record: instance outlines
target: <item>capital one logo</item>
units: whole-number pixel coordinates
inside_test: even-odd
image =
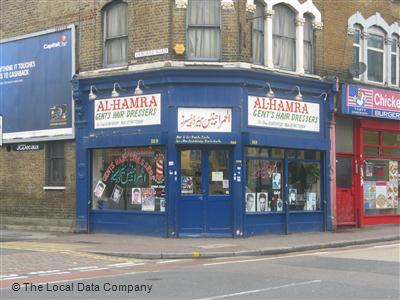
[[[53,42],[48,44],[43,44],[43,49],[50,49],[64,47],[66,46],[68,42],[67,41],[67,36],[65,35],[60,35],[57,42]]]

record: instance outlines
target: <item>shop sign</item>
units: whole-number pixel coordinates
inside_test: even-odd
[[[277,98],[269,98],[253,96],[248,96],[248,125],[253,126],[285,129],[305,131],[319,132],[320,128],[320,109],[318,103],[314,103],[281,99]]]
[[[94,124],[95,129],[110,128],[121,127],[138,126],[157,125],[161,124],[161,94],[149,94],[151,95],[130,96],[106,99],[100,99],[95,101],[94,110]]]
[[[178,132],[232,132],[232,110],[229,108],[178,108]]]
[[[395,120],[400,120],[400,92],[378,89],[355,85],[343,85],[342,104],[342,111],[344,114],[348,114],[371,117],[381,118]]]
[[[21,144],[13,144],[12,147],[13,151],[23,152],[24,151],[32,151],[41,150],[44,148],[44,144],[43,143],[39,143],[31,144],[33,143],[26,144],[28,143],[25,143]]]

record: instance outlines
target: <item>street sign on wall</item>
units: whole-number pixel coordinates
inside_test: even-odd
[[[65,139],[74,137],[73,122],[73,106],[70,80],[75,71],[74,51],[75,45],[75,29],[73,24],[59,29],[53,29],[5,40],[0,40],[0,91],[1,99],[0,114],[4,116],[3,131],[3,139],[5,143],[32,141]]]

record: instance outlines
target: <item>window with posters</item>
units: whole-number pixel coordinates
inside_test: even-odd
[[[259,213],[282,212],[284,207],[283,202],[283,173],[284,165],[283,161],[284,153],[283,149],[272,148],[249,147],[246,150],[247,161],[246,159],[246,175],[247,180],[246,184],[245,203],[245,207],[246,213]]]
[[[164,162],[165,152],[163,147],[136,147],[134,148],[94,149],[92,155],[93,176],[92,179],[92,209],[97,210],[122,210],[145,211],[154,211],[165,212],[165,189]]]
[[[284,210],[284,197],[286,182],[284,169],[288,170],[287,195],[287,201],[289,210],[304,211],[315,211],[320,209],[321,185],[321,156],[320,151],[271,148],[249,147],[245,149],[247,158],[246,163],[247,179],[245,199],[246,207],[246,213],[256,213],[279,212]],[[286,169],[284,158],[286,158],[287,164]]]
[[[364,160],[364,207],[366,215],[387,214],[396,214],[400,213],[399,204],[399,195],[400,179],[398,170],[400,162],[393,160],[371,159]]]
[[[364,207],[366,215],[373,215],[396,214],[400,214],[399,203],[399,187],[400,179],[398,170],[400,163],[400,133],[381,130],[363,129],[363,150],[365,158],[364,163],[364,185],[363,189],[364,195]]]

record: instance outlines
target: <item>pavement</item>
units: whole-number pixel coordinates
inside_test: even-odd
[[[400,225],[375,225],[362,228],[350,228],[327,232],[298,233],[286,235],[266,235],[253,237],[237,238],[167,238],[130,235],[94,233],[59,233],[7,230],[0,230],[1,249],[18,249],[24,252],[24,243],[31,246],[34,241],[36,249],[73,249],[83,254],[125,258],[150,259],[212,258],[219,257],[250,256],[268,255],[324,249],[350,246],[391,241],[400,239]]]

